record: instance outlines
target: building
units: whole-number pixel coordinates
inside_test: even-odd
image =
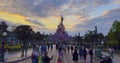
[[[52,41],[58,43],[64,43],[69,42],[70,38],[68,34],[65,29],[65,25],[64,27],[63,22],[64,19],[61,15],[61,21],[57,28],[56,32],[55,32],[51,38]]]
[[[9,32],[8,30],[7,34],[8,35],[4,37],[3,35],[0,39],[0,42],[3,42],[4,41],[12,45],[19,44],[19,40],[20,41],[17,37],[17,36],[18,35],[13,32]]]

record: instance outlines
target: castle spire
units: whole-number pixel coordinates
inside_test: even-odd
[[[63,19],[64,19],[61,15],[61,24],[63,24]]]
[[[69,42],[70,38],[68,34],[65,30],[65,28],[63,24],[63,21],[64,19],[62,15],[61,18],[60,24],[59,24],[57,29],[54,35],[52,36],[51,40],[58,43]]]

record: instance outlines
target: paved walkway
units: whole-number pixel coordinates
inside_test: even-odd
[[[58,56],[58,52],[55,48],[55,45],[53,49],[54,50],[50,50],[48,51],[48,55],[50,58],[53,54],[53,60],[52,58],[51,63],[56,63]],[[68,53],[67,51],[66,54],[65,52],[63,56],[64,62],[65,63],[74,63],[72,60],[72,53],[70,52]],[[89,60],[89,54],[87,57],[87,61],[85,62],[83,60],[79,60],[79,62],[78,63],[90,63]],[[31,59],[26,60],[18,63],[31,63],[32,62]],[[94,63],[98,63],[98,61],[94,60]]]
[[[53,60],[52,58],[51,63],[56,63],[57,58],[58,54],[56,50],[55,45],[52,47],[54,47],[53,50],[49,49],[48,51],[48,55],[50,58],[53,54]],[[20,62],[17,63],[32,63],[31,58],[28,59]]]
[[[120,63],[120,55],[118,54],[114,54],[113,63]],[[109,54],[104,52],[103,53],[103,54],[109,56]]]
[[[21,59],[25,59],[23,58],[21,58],[21,52],[16,52],[18,53],[12,53],[8,55],[8,60],[7,58],[6,62],[13,61]],[[53,46],[53,50],[50,49],[48,52],[48,56],[51,57],[53,54],[53,60],[52,58],[51,63],[56,63],[58,55],[58,51],[56,50],[55,46]],[[72,53],[70,52],[68,53],[67,51],[65,54],[64,52],[64,56],[63,60],[64,58],[64,63],[73,63],[72,58]],[[113,63],[120,63],[120,58],[119,60],[120,56],[120,55],[116,54],[115,55],[113,61]],[[89,60],[90,60],[89,55],[87,55],[87,59],[86,62],[84,60],[80,60],[80,58],[78,63],[90,63]],[[31,58],[28,59],[20,62],[17,63],[32,63]],[[30,56],[32,52],[31,48],[29,51],[28,49],[28,56]],[[99,63],[99,60],[95,60],[94,58],[94,63]],[[109,54],[107,53],[102,53],[107,55]]]
[[[68,53],[67,51],[64,55],[65,59],[64,58],[65,62],[66,63],[74,63],[72,59],[72,53],[70,52]],[[87,57],[86,61],[84,61],[84,60],[79,58],[78,63],[90,63],[90,58],[88,54]],[[93,62],[96,63],[100,63],[98,61],[94,59]]]
[[[24,59],[30,56],[32,52],[32,49],[29,49],[27,53],[27,57],[21,57],[22,52],[21,51],[10,53],[8,52],[7,56],[6,54],[7,58],[5,58],[5,62],[11,62]]]

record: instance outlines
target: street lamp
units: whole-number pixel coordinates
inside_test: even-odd
[[[7,33],[8,32],[3,32],[4,40],[6,39]]]
[[[101,41],[101,45],[104,45],[104,43],[105,42]]]

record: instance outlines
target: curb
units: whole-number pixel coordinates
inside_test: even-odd
[[[28,59],[32,56],[27,57],[22,59],[21,59],[13,61],[7,62],[0,62],[1,63],[17,63]]]

